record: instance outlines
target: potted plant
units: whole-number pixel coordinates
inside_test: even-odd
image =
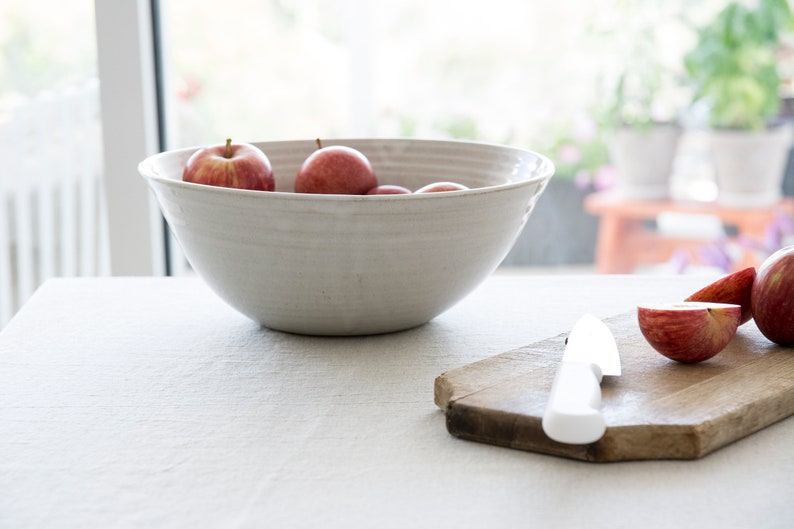
[[[779,201],[791,140],[791,128],[775,121],[781,106],[781,77],[778,71],[777,54],[783,38],[793,25],[792,13],[786,0],[759,0],[753,8],[735,0],[720,11],[711,22],[699,30],[697,44],[685,57],[685,68],[694,84],[696,101],[703,101],[708,105],[712,152],[719,195],[717,200],[726,205],[738,207],[767,207]]]
[[[613,92],[613,96],[602,120],[605,130],[610,157],[618,175],[616,186],[623,197],[638,199],[663,199],[669,195],[670,183],[681,130],[674,116],[654,113],[654,101],[661,86],[663,73],[649,64],[622,73]]]
[[[680,61],[671,61],[667,50],[669,45],[655,28],[661,11],[657,8],[650,10],[640,5],[626,4],[623,18],[629,21],[631,29],[608,27],[603,32],[611,45],[610,54],[602,61],[599,103],[596,110],[598,122],[602,130],[611,160],[617,174],[616,188],[624,197],[642,199],[660,199],[668,196],[670,178],[681,132],[678,122],[678,113],[683,104],[681,85]],[[614,44],[616,34],[618,38],[617,51]]]

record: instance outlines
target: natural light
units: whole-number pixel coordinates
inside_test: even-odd
[[[684,57],[697,43],[697,30],[725,6],[726,0],[654,2],[611,0],[607,2],[498,0],[464,6],[454,0],[418,1],[228,0],[220,10],[216,1],[159,1],[156,6],[164,149],[222,142],[227,136],[243,142],[324,137],[408,137],[465,139],[519,146],[548,154],[557,164],[557,180],[573,181],[580,189],[599,190],[615,185],[616,173],[606,140],[616,122],[613,110],[622,103],[622,121],[674,121],[684,126],[671,176],[671,194],[682,199],[714,200],[717,192],[705,134],[708,114],[694,99],[694,89],[685,72]],[[5,157],[20,162],[0,175],[4,209],[0,219],[0,241],[9,248],[0,260],[1,311],[9,315],[47,276],[109,274],[111,245],[104,194],[102,130],[93,2],[47,2],[47,8],[20,0],[10,0],[0,7],[0,130]],[[528,250],[519,243],[506,264],[536,264],[541,245]],[[587,264],[592,247],[582,252],[562,255],[546,264]],[[559,218],[560,229],[596,237],[590,228],[568,227]],[[780,68],[789,80],[792,59],[781,55]]]

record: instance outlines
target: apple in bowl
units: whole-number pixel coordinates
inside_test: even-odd
[[[363,195],[378,187],[377,178],[370,162],[366,156],[357,149],[343,145],[333,145],[325,147],[317,140],[318,149],[309,155],[302,164],[295,179],[294,188],[297,193]]]
[[[390,184],[382,184],[384,185],[379,185],[369,190],[366,194],[369,195],[403,195],[410,194],[413,192],[411,190],[403,186]]]
[[[271,163],[263,151],[253,145],[246,143],[234,143],[228,138],[224,144],[212,145],[197,150],[189,157],[183,169],[182,176],[183,181],[214,186],[266,191],[273,191],[275,187],[275,180]]]
[[[416,190],[415,193],[419,194],[432,193],[467,190],[470,189],[466,186],[455,182],[435,182],[426,185]]]

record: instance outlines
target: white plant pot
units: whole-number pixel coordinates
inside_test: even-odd
[[[617,190],[626,198],[645,199],[663,199],[669,196],[671,174],[681,132],[680,127],[673,125],[656,125],[649,128],[639,128],[623,127],[617,130],[609,143],[610,156],[618,174]]]
[[[782,185],[792,140],[792,128],[786,125],[772,128],[759,132],[727,130],[713,130],[711,136],[711,147],[718,193],[717,201],[724,206],[742,208],[757,208],[768,207],[778,203],[782,196]]]

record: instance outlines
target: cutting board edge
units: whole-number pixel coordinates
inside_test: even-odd
[[[660,429],[665,430],[664,439],[678,448],[678,452],[667,452],[661,455],[654,443],[647,440],[650,433],[645,425],[628,425],[608,427],[602,440],[586,445],[577,445],[558,443],[550,440],[543,434],[539,418],[488,409],[485,414],[477,406],[469,406],[464,398],[451,402],[446,412],[446,429],[451,435],[466,440],[524,451],[593,463],[606,463],[630,461],[665,460],[686,460],[699,459],[724,446],[720,445],[702,446],[697,431],[700,425],[657,425]],[[509,435],[498,435],[506,430],[513,433]]]
[[[712,420],[687,424],[674,422],[652,425],[638,423],[608,427],[601,440],[588,445],[568,445],[552,441],[543,434],[540,417],[471,405],[467,401],[476,396],[476,392],[449,402],[445,413],[447,433],[459,438],[503,447],[590,462],[610,462],[656,460],[690,460],[699,459],[794,415],[794,386],[787,394],[786,406],[779,406],[779,400],[771,398],[738,406],[729,413]],[[720,434],[728,430],[727,424],[740,422],[742,427],[729,429],[733,432],[730,436]],[[779,412],[770,417],[767,411],[771,407],[777,408]],[[510,435],[499,435],[495,432],[509,431]]]

